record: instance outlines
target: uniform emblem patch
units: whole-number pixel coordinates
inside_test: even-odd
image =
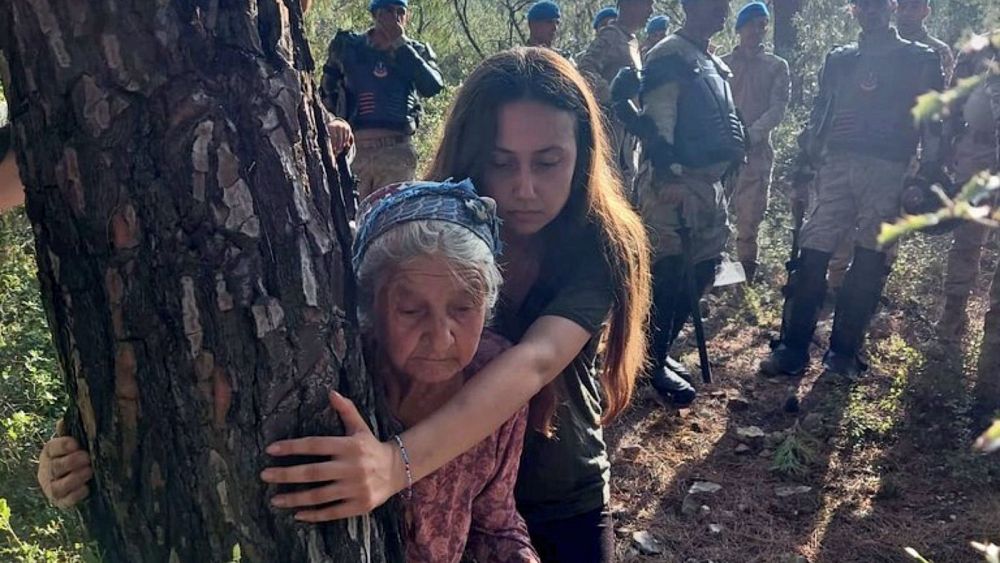
[[[373,71],[373,75],[378,78],[384,78],[388,76],[388,70],[384,63],[380,61],[378,61],[375,66]]]
[[[869,71],[869,73],[860,81],[859,86],[862,91],[868,92],[872,92],[878,88],[878,79],[876,75],[873,71]]]

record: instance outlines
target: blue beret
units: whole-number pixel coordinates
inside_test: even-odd
[[[529,22],[534,21],[540,21],[561,19],[561,12],[559,6],[553,2],[548,0],[544,0],[535,3],[527,12],[527,19]]]
[[[372,193],[361,202],[358,209],[358,230],[354,241],[352,260],[355,272],[359,270],[372,242],[395,227],[407,222],[428,220],[448,222],[465,228],[482,240],[495,255],[501,254],[502,244],[499,234],[500,221],[497,215],[495,201],[479,197],[470,179],[459,182],[408,182],[386,186]]]
[[[617,18],[618,12],[616,8],[611,6],[607,6],[599,10],[596,14],[593,20],[593,25],[594,29],[597,29],[601,23],[605,20],[609,18]]]
[[[408,8],[408,0],[371,0],[369,7],[369,12],[374,12],[380,9],[386,8],[392,6],[400,6],[404,8]]]
[[[665,32],[669,26],[670,20],[668,16],[664,15],[659,15],[651,18],[648,21],[645,28],[645,33],[648,35],[657,32]]]
[[[745,5],[738,13],[735,25],[735,29],[738,30],[745,24],[754,19],[759,17],[768,18],[770,17],[769,11],[766,5],[761,2],[752,2]]]

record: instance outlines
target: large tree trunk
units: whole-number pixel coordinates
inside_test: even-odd
[[[348,256],[349,234],[335,172],[311,75],[313,63],[303,35],[298,0],[6,0],[0,4],[0,47],[7,55],[11,73],[9,95],[17,155],[27,192],[27,208],[36,236],[39,275],[55,343],[76,408],[69,418],[94,459],[97,486],[85,509],[88,527],[110,561],[148,562],[229,561],[237,544],[245,561],[383,561],[400,559],[398,528],[391,512],[319,527],[294,523],[290,514],[268,508],[269,491],[257,477],[269,460],[262,449],[275,439],[339,431],[339,423],[327,407],[327,390],[336,388],[373,414],[374,396],[362,364],[355,325]]]

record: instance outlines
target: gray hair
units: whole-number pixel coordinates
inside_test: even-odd
[[[362,331],[369,332],[373,327],[375,297],[385,283],[387,274],[408,261],[425,256],[439,256],[451,264],[453,271],[472,269],[476,275],[459,277],[470,291],[481,292],[488,311],[492,311],[498,299],[502,277],[492,252],[485,242],[467,228],[451,222],[435,220],[418,220],[403,223],[391,229],[372,241],[357,272],[358,298],[358,316]]]

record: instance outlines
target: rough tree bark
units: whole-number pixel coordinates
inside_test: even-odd
[[[87,524],[109,561],[229,561],[237,544],[245,561],[391,561],[400,559],[398,527],[391,511],[322,527],[296,524],[289,514],[268,509],[269,491],[257,476],[269,461],[262,449],[275,439],[339,431],[339,423],[327,408],[327,389],[339,389],[365,412],[374,413],[374,395],[363,368],[354,321],[347,251],[350,236],[339,192],[320,105],[309,73],[313,66],[301,27],[301,12],[297,0],[6,0],[0,3],[0,45],[10,64],[9,94],[17,157],[27,189],[27,211],[34,228],[42,292],[68,388],[77,409],[68,417],[95,460],[96,488],[85,508]]]

